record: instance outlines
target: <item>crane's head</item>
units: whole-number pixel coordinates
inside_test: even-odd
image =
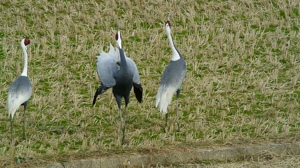
[[[121,41],[121,35],[119,30],[118,30],[115,36],[116,41],[117,45],[120,49],[122,48]]]
[[[21,46],[26,49],[27,49],[27,45],[31,44],[30,43],[30,40],[27,38],[25,38],[21,40]]]
[[[171,24],[169,20],[167,20],[165,24],[167,33],[170,34],[171,32]]]
[[[166,27],[171,27],[171,24],[169,20],[167,21],[166,21],[165,25],[166,23]]]
[[[30,40],[27,38],[25,38],[24,43],[26,47],[28,44],[30,44]]]

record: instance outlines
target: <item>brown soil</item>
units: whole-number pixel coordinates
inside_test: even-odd
[[[114,155],[115,156],[105,156],[91,159],[75,160],[67,162],[51,164],[45,167],[52,168],[60,168],[64,167],[73,168],[79,168],[83,167],[87,168],[100,167],[300,167],[300,158],[298,157],[300,153],[300,143],[283,143],[281,144],[264,144],[244,146],[225,147],[205,149],[201,148],[183,147],[174,147],[166,149],[131,154],[127,153]]]

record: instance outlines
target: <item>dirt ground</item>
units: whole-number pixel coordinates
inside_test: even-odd
[[[154,151],[151,151],[139,153],[126,153],[108,156],[102,156],[91,158],[87,158],[83,160],[72,160],[67,162],[51,164],[45,167],[50,168],[61,168],[65,167],[72,168],[79,168],[83,167],[87,168],[100,167],[154,167],[165,168],[179,167],[196,168],[200,167],[217,168],[231,168],[248,167],[252,168],[261,167],[282,167],[286,168],[293,167],[300,167],[300,159],[299,155],[300,143],[281,143],[279,144],[261,144],[244,146],[218,147],[210,147],[205,149],[201,148],[183,147],[172,148]]]
[[[208,167],[227,168],[238,168],[242,167],[257,168],[274,168],[276,167],[285,168],[300,167],[300,157],[298,156],[284,156],[280,157],[274,157],[274,158],[270,160],[254,161],[239,162],[233,163],[218,164],[210,166],[194,165],[194,167]],[[193,167],[193,165],[186,165],[188,166],[183,166],[186,167]]]
[[[263,160],[265,159],[259,160],[245,161],[230,163],[219,163],[207,165],[203,164],[183,164],[175,166],[169,166],[172,167],[177,167],[196,168],[221,168],[242,168],[240,167],[247,168],[278,168],[276,167],[285,168],[289,168],[300,167],[300,156],[281,156],[279,157],[275,157],[270,160]]]
[[[261,158],[261,160],[242,161],[227,163],[215,163],[205,164],[206,163],[199,164],[197,163],[179,164],[167,166],[161,165],[160,164],[153,166],[148,166],[150,167],[169,168],[181,168],[179,167],[188,168],[243,168],[278,168],[276,167],[285,168],[289,168],[300,167],[300,156],[274,156],[273,158],[269,160],[265,158]]]

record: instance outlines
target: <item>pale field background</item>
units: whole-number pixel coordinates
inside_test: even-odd
[[[23,67],[23,57],[19,41],[26,36],[32,41],[28,48],[29,58],[29,77],[34,87],[33,94],[28,104],[27,121],[27,141],[22,141],[23,108],[19,109],[14,118],[15,158],[17,167],[22,167],[46,164],[50,162],[107,155],[118,153],[132,153],[181,145],[202,147],[273,142],[290,142],[299,140],[299,73],[300,69],[299,60],[299,26],[300,2],[295,0],[287,1],[271,1],[267,0],[255,1],[160,1],[130,0],[118,1],[48,1],[44,0],[20,2],[16,0],[5,0],[0,2],[0,64],[1,70],[0,80],[1,84],[0,109],[0,167],[8,166],[10,157],[9,120],[6,108],[8,86],[21,74]],[[120,146],[120,122],[115,100],[110,90],[98,98],[96,105],[92,106],[94,93],[100,83],[96,71],[96,57],[101,50],[108,51],[109,42],[115,46],[114,36],[117,30],[117,22],[120,21],[123,48],[128,56],[136,62],[139,70],[144,91],[143,103],[138,104],[132,93],[127,116],[126,138],[128,145]],[[169,108],[169,126],[167,134],[163,132],[164,118],[155,107],[155,97],[162,73],[171,58],[171,53],[164,26],[169,14],[172,27],[172,35],[175,44],[187,62],[187,73],[179,101],[179,109],[181,113],[181,132],[176,132],[176,124],[175,101]]]

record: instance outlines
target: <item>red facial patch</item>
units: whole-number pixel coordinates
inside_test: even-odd
[[[171,24],[169,20],[165,23],[168,24],[171,28]]]
[[[117,41],[118,39],[118,33],[116,33],[115,38]]]
[[[28,44],[30,44],[30,40],[26,38],[25,37],[24,43],[26,47]]]

